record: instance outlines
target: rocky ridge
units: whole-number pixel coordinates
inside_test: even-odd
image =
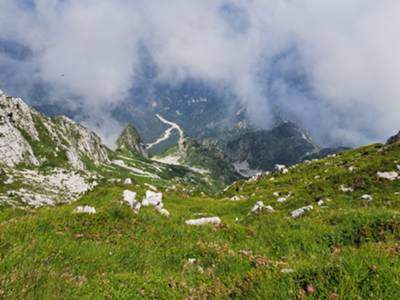
[[[131,152],[134,154],[146,157],[148,157],[148,152],[147,154],[146,148],[137,130],[130,124],[122,131],[121,135],[118,138],[116,142],[116,148],[119,150],[126,150]]]
[[[48,162],[53,164],[56,160],[60,165],[69,166],[78,169],[85,169],[84,158],[88,159],[97,165],[104,163],[109,163],[108,148],[102,144],[101,140],[95,133],[64,116],[54,117],[53,118],[45,116],[29,106],[21,99],[7,96],[2,92],[0,92],[0,164],[11,167],[23,163],[36,166],[42,165]]]

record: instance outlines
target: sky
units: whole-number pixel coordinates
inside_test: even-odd
[[[276,111],[289,120],[295,121],[308,130],[317,141],[325,145],[345,145],[354,146],[376,141],[382,141],[400,129],[400,37],[400,1],[396,0],[199,0],[78,0],[1,0],[0,8],[0,89],[24,96],[32,89],[41,88],[51,95],[41,101],[57,102],[70,107],[82,107],[85,113],[79,117],[98,130],[103,137],[113,137],[121,125],[109,116],[110,108],[125,100],[138,78],[142,64],[140,51],[145,48],[158,68],[157,80],[173,84],[189,79],[203,80],[217,86],[227,87],[239,102],[245,106],[252,122],[259,128],[269,128],[274,124]]]

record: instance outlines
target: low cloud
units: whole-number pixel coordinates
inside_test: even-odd
[[[169,83],[179,82],[188,78],[203,80],[218,86],[227,87],[246,108],[256,127],[268,128],[274,124],[277,111],[282,117],[295,120],[311,132],[318,141],[327,145],[340,144],[355,145],[384,139],[400,128],[398,113],[400,109],[400,58],[400,41],[398,37],[400,2],[392,0],[317,1],[211,0],[196,1],[180,0],[124,1],[88,0],[74,1],[62,0],[3,0],[0,4],[0,41],[12,48],[0,48],[1,88],[26,96],[39,82],[50,93],[50,97],[41,100],[50,102],[63,101],[69,106],[84,105],[86,123],[110,138],[113,133],[104,129],[118,128],[118,124],[112,120],[105,127],[103,120],[107,119],[110,108],[125,100],[136,81],[141,65],[140,49],[146,48],[157,67],[158,80]],[[16,44],[27,51],[14,52]]]

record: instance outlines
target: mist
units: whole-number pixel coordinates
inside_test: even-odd
[[[400,2],[392,0],[373,1],[369,0],[335,1],[319,0],[288,1],[282,0],[204,0],[200,1],[180,0],[123,1],[89,0],[72,1],[64,0],[2,0],[0,4],[0,68],[0,88],[15,95],[28,97],[30,91],[40,85],[49,95],[40,99],[26,99],[30,101],[58,102],[67,107],[82,107],[83,114],[75,117],[98,132],[106,140],[111,141],[122,126],[108,115],[111,108],[126,100],[140,73],[141,63],[140,49],[146,48],[157,68],[157,80],[164,83],[178,83],[188,79],[203,80],[217,86],[227,87],[246,108],[252,123],[259,128],[269,128],[274,124],[277,110],[283,118],[295,121],[307,129],[318,142],[324,145],[355,145],[384,140],[400,128],[400,84],[400,61],[398,57],[400,50]]]

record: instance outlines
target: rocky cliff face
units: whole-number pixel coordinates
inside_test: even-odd
[[[0,90],[0,165],[13,166],[20,164],[34,165],[69,166],[77,169],[81,169],[85,168],[84,160],[88,159],[96,165],[109,162],[108,153],[109,150],[103,145],[99,137],[94,133],[86,128],[63,116],[51,118],[43,115],[32,108],[19,98],[15,98],[7,96]]]
[[[132,125],[128,125],[122,132],[116,142],[116,148],[120,150],[125,150],[129,151],[134,154],[146,157],[148,157],[148,155],[144,144],[137,130]]]
[[[9,98],[0,90],[0,162],[8,166],[14,166],[18,164],[23,163],[38,165],[39,163],[33,152],[31,145],[26,141],[18,128],[22,129],[31,135],[32,139],[38,140],[38,134],[33,124],[32,116],[28,112],[27,105],[22,100]]]
[[[397,134],[389,138],[387,142],[388,145],[398,143],[400,142],[400,130]]]
[[[235,140],[227,144],[225,151],[227,155],[238,171],[247,176],[259,171],[268,171],[273,169],[276,164],[280,164],[291,165],[300,162],[306,156],[319,151],[319,149],[302,129],[292,123],[286,122],[268,131],[266,130],[245,133]]]

